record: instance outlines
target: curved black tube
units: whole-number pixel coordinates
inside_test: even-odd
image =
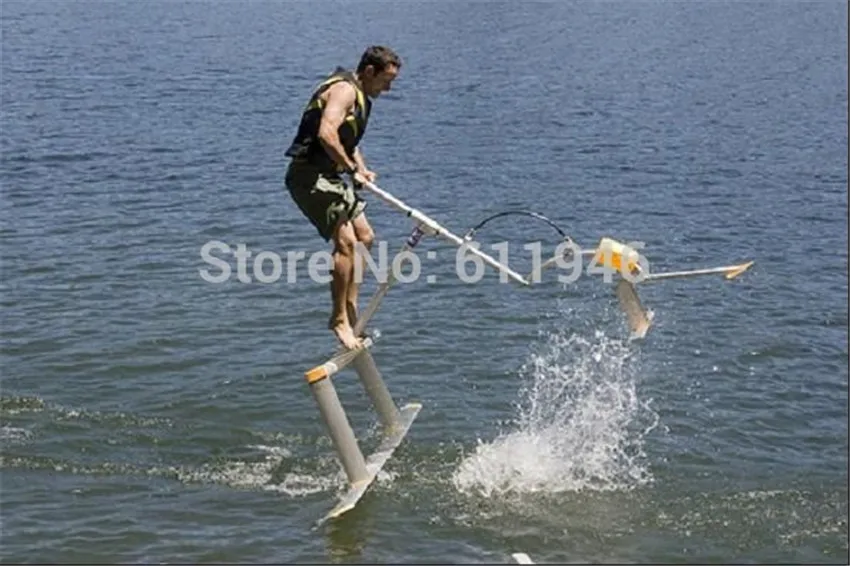
[[[471,238],[473,234],[491,220],[504,216],[511,215],[523,215],[532,217],[540,220],[546,223],[556,230],[563,239],[569,239],[565,232],[552,221],[543,215],[534,211],[524,210],[509,210],[494,214],[486,218],[466,233],[465,238]]]

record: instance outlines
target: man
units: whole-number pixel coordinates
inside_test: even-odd
[[[345,348],[352,349],[361,345],[361,339],[353,334],[356,323],[359,285],[354,279],[357,243],[370,250],[375,235],[365,215],[366,204],[354,189],[365,181],[373,182],[377,175],[368,169],[358,145],[366,129],[373,99],[389,90],[401,67],[400,57],[386,46],[372,46],[365,50],[354,73],[339,68],[319,85],[305,108],[296,136],[285,154],[292,158],[286,174],[286,185],[294,201],[326,241],[334,240],[331,291],[333,308],[328,326]],[[350,184],[344,181],[342,174],[349,176]]]

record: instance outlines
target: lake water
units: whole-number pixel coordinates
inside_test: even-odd
[[[83,2],[54,0],[2,4],[2,198],[0,202],[2,289],[0,428],[3,562],[508,562],[513,552],[526,552],[537,562],[848,562],[847,5],[841,2],[421,3],[359,2]],[[212,241],[280,254],[328,250],[283,190],[284,156],[311,88],[337,65],[354,66],[367,44],[390,44],[405,60],[394,90],[378,99],[362,148],[382,187],[461,234],[489,215],[512,208],[542,212],[585,248],[605,237],[642,242],[653,272],[755,262],[737,281],[714,277],[657,282],[638,287],[655,323],[644,341],[630,341],[611,286],[594,274],[563,284],[552,271],[529,289],[501,283],[492,269],[473,285],[458,278],[453,245],[427,238],[420,244],[421,278],[392,288],[372,324],[375,358],[397,400],[424,404],[408,436],[358,507],[339,521],[311,530],[344,489],[344,479],[302,373],[332,353],[327,284],[311,280],[305,259],[288,281],[242,283],[235,270],[224,284],[204,281],[201,248]],[[486,250],[503,241],[512,267],[527,272],[532,241],[551,254],[561,237],[530,217],[510,216],[489,222],[476,236]],[[376,418],[353,372],[343,372],[333,380],[366,451],[377,442]],[[367,194],[369,219],[391,253],[411,230],[410,220]],[[376,288],[372,279],[363,287],[363,304]]]

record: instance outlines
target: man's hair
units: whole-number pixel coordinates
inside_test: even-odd
[[[384,46],[371,46],[366,49],[361,58],[357,68],[358,73],[363,72],[367,66],[373,66],[377,74],[381,72],[391,65],[401,68],[402,63],[400,58],[391,48]]]

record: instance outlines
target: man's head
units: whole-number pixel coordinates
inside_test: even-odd
[[[363,54],[356,70],[358,76],[365,92],[369,96],[374,98],[391,89],[391,84],[398,74],[402,64],[400,57],[390,48],[382,46],[370,46]]]

